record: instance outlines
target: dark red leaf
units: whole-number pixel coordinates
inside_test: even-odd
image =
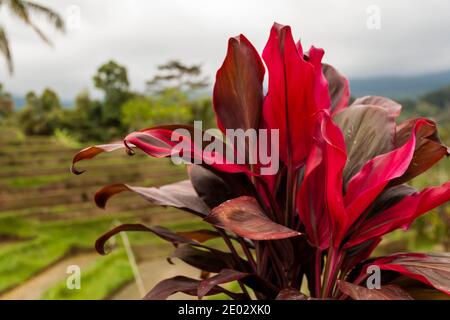
[[[135,187],[124,184],[116,184],[105,186],[95,194],[95,203],[101,208],[105,208],[106,203],[110,197],[124,191],[130,191],[136,193],[151,203],[156,205],[169,206],[189,211],[203,217],[208,214],[210,210],[202,200],[200,199],[189,180],[185,180],[183,181],[163,186],[158,188],[154,187],[149,188],[141,187]]]
[[[258,129],[262,110],[263,94],[263,82],[265,70],[264,66],[256,50],[248,40],[242,35],[229,39],[227,54],[222,66],[217,72],[213,96],[214,105],[218,126],[224,133],[226,129]]]
[[[331,101],[331,107],[330,105],[331,114],[335,114],[345,108],[348,104],[350,97],[350,93],[348,80],[342,75],[332,66],[327,64],[323,64],[322,69],[324,75],[328,82],[328,90]]]
[[[339,290],[350,297],[355,300],[413,300],[411,296],[405,291],[401,287],[394,285],[389,285],[383,286],[379,289],[370,289],[347,282],[343,281],[339,281],[338,284]]]
[[[412,131],[411,129],[415,126],[417,122],[422,122],[423,124],[418,131],[415,132],[416,138],[416,144],[413,158],[406,172],[400,177],[394,180],[391,184],[400,184],[406,182],[426,171],[445,156],[450,155],[450,148],[444,145],[439,138],[436,124],[428,119],[421,118],[408,120],[399,125],[398,127],[395,141],[397,145],[402,145],[410,138]]]
[[[171,254],[170,258],[177,258],[190,265],[198,269],[212,273],[219,273],[222,269],[231,268],[237,268],[236,261],[230,253],[223,252],[215,249],[209,248],[202,248],[194,247],[190,245],[183,245],[176,248],[174,252]],[[244,260],[240,260],[243,265],[248,265]]]
[[[217,285],[228,283],[234,281],[240,280],[250,275],[246,273],[230,269],[223,269],[216,275],[208,279],[204,280],[199,284],[198,289],[198,298],[201,299],[206,295]]]
[[[406,228],[419,216],[450,200],[450,181],[440,186],[427,188],[422,191],[406,196],[398,203],[386,210],[365,221],[352,235],[349,240],[345,245],[346,248],[353,246],[372,238],[378,237],[401,227]]]
[[[252,192],[253,186],[248,178],[245,174],[238,173],[234,174],[219,172],[213,169],[213,168],[196,165],[188,166],[188,173],[193,186],[200,198],[211,208],[213,208],[228,200],[244,195],[248,195]]]
[[[281,290],[278,295],[277,294],[276,300],[308,300],[308,297],[300,292],[298,289],[292,288],[286,288],[282,290]]]
[[[200,280],[190,278],[182,276],[177,276],[172,278],[164,280],[158,283],[144,298],[144,300],[165,300],[170,296],[176,293],[181,292],[189,295],[196,296],[197,294],[197,288],[200,283]],[[213,295],[221,293],[227,294],[229,296],[234,299],[239,300],[245,299],[244,295],[231,292],[225,289],[218,286],[215,286],[207,295]]]
[[[254,240],[270,240],[281,239],[298,236],[300,233],[274,222],[264,215],[261,208],[255,198],[244,196],[230,200],[213,209],[212,211],[204,220],[220,228],[224,228],[233,232],[240,236]]]
[[[378,96],[365,96],[355,100],[352,104],[351,107],[362,105],[369,105],[381,107],[383,108],[390,113],[393,117],[397,117],[400,115],[401,109],[402,108],[400,104],[390,99],[384,97]]]
[[[450,295],[450,253],[417,254],[413,253],[400,253],[378,259],[370,263],[370,265],[378,265],[383,270],[388,270],[397,272],[429,285],[449,295]]]
[[[182,236],[196,241],[202,243],[215,238],[221,237],[219,233],[215,231],[205,229],[201,229],[201,230],[188,231],[184,232],[178,232],[176,233]]]
[[[76,163],[82,160],[91,159],[101,153],[106,152],[110,152],[118,150],[118,149],[127,148],[128,154],[133,154],[133,152],[130,145],[126,146],[123,142],[117,142],[115,143],[107,144],[88,147],[78,152],[74,157],[72,161],[71,172],[77,175],[81,174],[85,171],[80,171],[75,168]]]
[[[148,227],[141,224],[125,224],[118,226],[107,232],[97,239],[95,246],[96,249],[100,254],[105,255],[104,245],[110,238],[119,233],[125,231],[130,231],[149,232],[154,234],[163,239],[176,245],[179,244],[188,244],[200,246],[198,242],[175,233],[163,227],[158,226]]]

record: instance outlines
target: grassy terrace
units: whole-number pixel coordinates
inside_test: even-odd
[[[52,138],[28,137],[12,144],[5,141],[0,142],[0,293],[6,293],[15,288],[26,283],[60,261],[81,252],[93,252],[93,246],[96,238],[113,227],[117,222],[142,222],[148,224],[170,225],[176,229],[183,229],[193,224],[191,216],[174,209],[151,207],[140,197],[131,193],[124,193],[111,200],[106,211],[96,208],[93,199],[94,192],[106,184],[122,182],[140,186],[157,186],[186,178],[185,169],[173,165],[167,161],[153,159],[141,154],[131,157],[120,151],[114,153],[101,155],[96,159],[80,163],[80,168],[87,170],[85,174],[78,176],[70,175],[69,170],[72,157],[77,150],[65,146]],[[96,256],[82,272],[83,290],[68,291],[63,280],[45,289],[41,298],[52,299],[105,299],[125,284],[133,280],[133,275],[124,250],[119,240],[116,247],[108,256]],[[133,247],[148,247],[156,253],[168,249],[163,242],[150,234],[140,233],[130,233],[129,237]]]

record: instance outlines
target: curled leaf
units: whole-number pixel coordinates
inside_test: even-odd
[[[81,174],[85,171],[80,171],[74,167],[76,163],[82,160],[91,159],[95,157],[99,154],[105,152],[110,152],[118,150],[118,149],[127,148],[127,152],[131,155],[134,154],[131,148],[135,146],[126,145],[122,142],[117,142],[115,143],[93,146],[86,148],[78,152],[74,157],[72,161],[71,172],[77,175]]]
[[[128,231],[149,232],[154,234],[167,241],[172,243],[176,245],[181,244],[201,245],[193,240],[182,236],[171,231],[163,227],[159,226],[148,227],[141,224],[123,224],[116,227],[102,235],[101,237],[96,240],[95,247],[96,251],[102,255],[106,254],[104,247],[106,242],[112,237],[117,234],[124,231]]]
[[[208,214],[210,210],[202,200],[200,199],[189,180],[185,180],[183,181],[163,186],[158,188],[154,187],[149,188],[143,187],[135,187],[124,184],[113,184],[104,187],[95,194],[95,203],[101,208],[105,208],[106,203],[112,196],[125,191],[130,191],[139,195],[151,203],[156,205],[169,206],[185,210],[203,217]]]

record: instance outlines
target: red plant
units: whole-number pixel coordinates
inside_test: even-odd
[[[148,231],[174,244],[176,248],[172,255],[203,271],[203,281],[180,276],[162,281],[147,295],[147,299],[163,299],[178,291],[201,297],[222,292],[235,299],[250,299],[249,287],[257,299],[306,299],[307,295],[299,291],[306,278],[310,298],[403,299],[420,296],[420,284],[436,289],[425,292],[450,294],[450,255],[402,253],[376,259],[368,259],[385,234],[400,228],[407,228],[416,218],[450,199],[450,183],[417,191],[405,183],[425,171],[450,152],[439,139],[434,121],[422,118],[395,123],[402,106],[387,98],[370,96],[358,99],[349,106],[349,82],[331,66],[322,63],[323,50],[312,47],[304,53],[300,41],[295,45],[290,27],[274,24],[262,56],[267,67],[269,78],[267,96],[263,96],[264,65],[256,50],[243,35],[230,39],[225,61],[217,73],[213,99],[218,126],[224,133],[226,129],[279,129],[279,171],[272,175],[261,175],[262,164],[206,164],[213,155],[195,145],[187,133],[195,134],[196,128],[178,125],[161,126],[130,133],[122,143],[90,147],[79,152],[72,163],[121,148],[138,148],[152,156],[160,158],[172,156],[176,143],[170,139],[175,129],[186,129],[184,138],[191,147],[184,155],[193,160],[205,160],[203,164],[188,166],[189,180],[155,188],[144,188],[118,184],[103,187],[95,196],[96,204],[103,208],[110,196],[127,190],[137,193],[153,204],[176,207],[197,215],[214,228],[177,233],[164,228],[130,224],[117,227],[97,240],[96,249],[104,254],[103,244],[112,236],[122,231]],[[382,270],[381,289],[371,290],[363,286],[369,266],[377,266]],[[206,240],[222,237],[227,248],[225,252],[206,245]],[[220,285],[237,280],[241,288],[239,293],[228,291]],[[245,157],[255,156],[252,148],[245,148]]]

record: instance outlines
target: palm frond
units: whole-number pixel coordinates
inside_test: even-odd
[[[9,42],[4,29],[1,25],[0,27],[0,54],[3,55],[6,60],[7,65],[9,73],[12,74],[13,72],[13,66],[12,57],[9,45]]]
[[[65,26],[63,18],[56,12],[51,9],[36,3],[29,1],[22,1],[25,7],[29,12],[33,12],[45,16],[53,26],[53,27],[59,31],[64,32],[65,30]]]

